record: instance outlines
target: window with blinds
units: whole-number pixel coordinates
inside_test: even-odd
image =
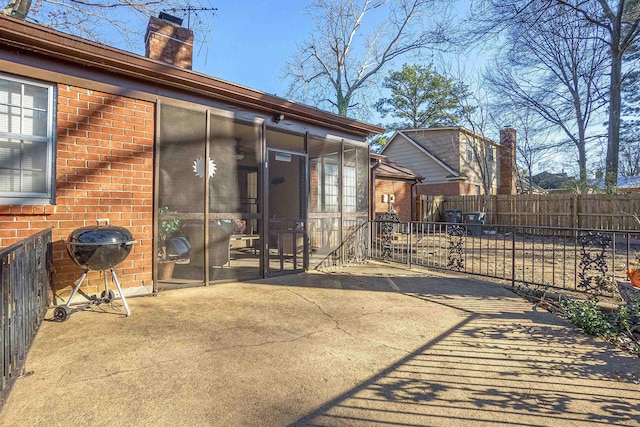
[[[0,201],[15,203],[17,199],[51,199],[53,144],[53,86],[0,74]]]

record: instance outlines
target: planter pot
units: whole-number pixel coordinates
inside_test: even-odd
[[[167,280],[172,279],[176,261],[159,261],[157,264],[157,268],[158,280]]]

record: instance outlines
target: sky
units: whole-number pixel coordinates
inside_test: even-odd
[[[282,79],[284,63],[295,55],[297,43],[305,39],[312,29],[312,21],[302,12],[305,2],[298,0],[216,0],[211,3],[218,9],[211,20],[211,26],[207,43],[197,44],[194,48],[194,70],[208,75],[275,95],[285,96],[286,86]]]

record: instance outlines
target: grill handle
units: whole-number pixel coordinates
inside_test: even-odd
[[[108,218],[97,218],[96,221],[97,225],[100,225],[101,222],[104,222],[108,227],[110,224],[110,219]]]

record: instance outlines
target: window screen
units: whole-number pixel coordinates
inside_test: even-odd
[[[0,74],[0,198],[50,198],[52,182],[53,134],[53,86],[34,82],[24,81]]]

